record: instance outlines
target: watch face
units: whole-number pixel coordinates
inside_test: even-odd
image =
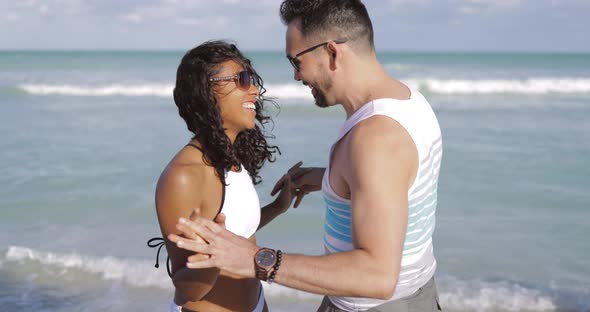
[[[275,262],[275,255],[272,251],[268,250],[262,250],[257,254],[256,261],[259,266],[267,268],[273,266]]]

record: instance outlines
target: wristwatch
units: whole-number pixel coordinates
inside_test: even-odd
[[[275,250],[268,248],[262,248],[257,251],[254,257],[255,270],[256,274],[256,278],[263,281],[267,281],[268,279],[270,270],[273,268],[277,261],[277,255]]]

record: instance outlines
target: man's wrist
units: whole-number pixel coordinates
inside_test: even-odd
[[[274,266],[273,267],[271,272],[268,277],[268,282],[269,284],[273,283],[275,279],[282,261],[282,252],[281,250],[277,250],[276,253],[277,260]]]
[[[256,245],[255,245],[251,254],[250,259],[255,259],[257,252],[263,248]],[[250,276],[247,277],[251,278],[256,278],[256,266],[254,266],[251,271],[251,272]]]
[[[280,261],[280,250],[277,254],[277,251],[273,249],[267,248],[259,248],[256,252],[253,257],[255,277],[260,280],[267,281],[271,275],[272,271],[276,268],[277,261],[281,262]]]

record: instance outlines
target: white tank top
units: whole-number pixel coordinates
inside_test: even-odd
[[[410,89],[411,95],[409,100],[383,99],[376,99],[364,105],[346,120],[340,131],[337,142],[361,121],[376,115],[388,116],[402,125],[412,138],[418,151],[419,163],[415,180],[408,192],[408,221],[401,262],[401,270],[393,297],[388,300],[364,298],[329,296],[330,300],[339,308],[349,311],[363,311],[392,300],[409,296],[415,292],[433,277],[436,267],[436,261],[433,254],[432,236],[435,225],[435,214],[437,203],[437,186],[442,154],[441,133],[437,119],[427,100],[417,91]],[[326,254],[354,250],[351,222],[351,201],[336,195],[329,182],[330,166],[329,164],[322,180],[322,190],[326,208],[324,244]],[[362,206],[354,209],[363,209]]]
[[[245,168],[241,166],[241,172],[227,171],[225,175],[225,181],[226,185],[223,194],[223,202],[221,212],[225,214],[226,218],[225,224],[227,229],[237,235],[247,238],[251,237],[256,231],[259,225],[261,215],[259,198],[253,184],[250,176]]]

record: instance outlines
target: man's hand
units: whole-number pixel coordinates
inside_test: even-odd
[[[206,244],[207,242],[195,232],[193,231],[187,226],[185,224],[177,223],[176,227],[181,233],[177,236],[191,240],[197,243],[202,243]],[[214,221],[225,229],[225,221],[226,219],[225,214],[221,213],[217,215]],[[194,209],[189,217],[189,221],[195,221],[201,217],[200,208]],[[193,255],[194,259],[208,259],[209,255],[202,254],[198,254]]]
[[[194,269],[211,268],[215,267],[220,269],[242,277],[251,278],[255,277],[255,273],[253,261],[255,253],[258,251],[259,247],[252,242],[227,230],[219,218],[216,219],[217,223],[207,219],[198,217],[193,221],[181,217],[176,227],[185,235],[181,236],[170,233],[168,239],[175,243],[180,248],[197,253],[198,254],[188,257],[186,267]],[[197,235],[202,239],[192,240],[182,236]]]

